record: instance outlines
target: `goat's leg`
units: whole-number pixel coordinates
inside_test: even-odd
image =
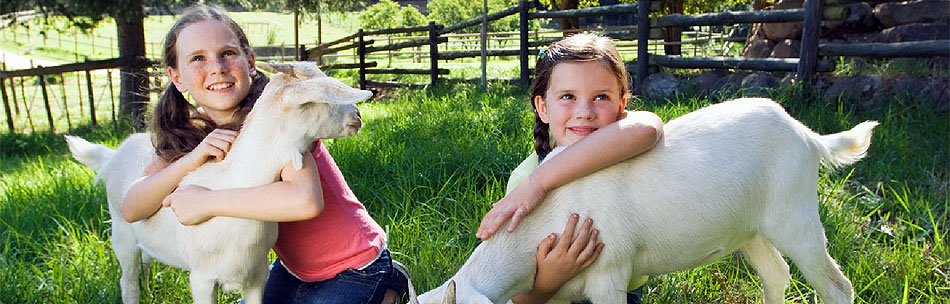
[[[193,304],[216,304],[216,284],[213,278],[204,275],[192,268],[192,271],[189,277],[189,281],[193,298]]]
[[[622,272],[615,269],[612,271],[603,271],[591,272],[593,276],[586,281],[585,292],[592,304],[601,304],[622,303],[626,303],[626,290],[630,277],[630,271],[626,269]]]
[[[815,289],[826,304],[848,304],[853,303],[853,288],[851,283],[843,274],[834,259],[829,255],[826,247],[827,241],[816,209],[808,213],[801,213],[800,217],[805,220],[799,221],[794,220],[784,223],[789,227],[797,227],[793,229],[786,229],[779,235],[770,238],[773,244],[783,253],[790,258],[803,274],[807,280]],[[818,206],[816,201],[813,206]]]
[[[780,304],[784,303],[784,294],[789,284],[790,278],[789,267],[782,257],[780,252],[768,241],[760,237],[755,237],[747,244],[741,248],[741,250],[746,259],[759,276],[764,290],[764,304]]]
[[[269,271],[266,260],[256,272],[251,273],[244,284],[244,304],[261,304],[262,302],[263,292]]]
[[[123,304],[138,304],[140,299],[140,284],[139,279],[143,265],[141,259],[142,253],[138,247],[133,234],[129,225],[124,223],[124,218],[120,219],[113,218],[113,223],[117,223],[116,220],[123,221],[122,223],[114,224],[111,238],[114,251],[119,262],[121,271],[120,284]]]

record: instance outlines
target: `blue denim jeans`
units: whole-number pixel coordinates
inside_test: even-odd
[[[263,299],[264,304],[301,304],[308,303],[335,304],[380,303],[386,291],[392,289],[402,296],[407,289],[407,281],[393,266],[389,251],[384,249],[377,260],[362,270],[348,269],[328,280],[315,282],[303,282],[288,272],[278,260],[273,264],[265,288]]]

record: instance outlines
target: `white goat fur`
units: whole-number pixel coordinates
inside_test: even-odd
[[[823,136],[815,133],[787,114],[781,106],[770,100],[761,98],[745,98],[706,107],[670,121],[655,148],[641,155],[596,172],[553,190],[513,233],[499,232],[491,239],[479,245],[452,279],[457,283],[458,303],[506,303],[513,296],[530,288],[536,271],[535,253],[539,242],[550,233],[562,231],[570,213],[593,218],[605,247],[597,261],[562,287],[549,304],[588,299],[595,303],[625,303],[625,294],[630,279],[642,275],[658,275],[705,265],[740,250],[762,279],[765,304],[784,303],[784,293],[790,281],[789,267],[781,255],[789,256],[825,302],[830,304],[853,303],[853,287],[827,252],[825,235],[818,214],[817,183],[819,163],[832,167],[850,164],[861,159],[869,148],[871,132],[876,122],[864,122],[849,131]],[[447,283],[419,297],[422,304],[440,303]],[[557,148],[548,158],[563,149]]]
[[[163,263],[191,271],[189,279],[195,303],[216,303],[216,291],[219,286],[229,290],[243,288],[246,302],[250,304],[260,303],[268,271],[267,254],[277,239],[277,223],[226,217],[216,217],[199,225],[182,226],[170,208],[162,208],[149,218],[132,223],[124,221],[120,206],[132,182],[140,177],[155,153],[148,133],[133,134],[115,150],[74,137],[66,137],[74,157],[91,168],[99,171],[98,176],[105,181],[112,224],[112,244],[122,270],[120,282],[124,304],[139,303],[139,279],[143,257],[147,263],[153,258]],[[273,76],[247,118],[245,124],[224,160],[217,163],[207,163],[185,176],[179,185],[198,185],[214,190],[260,186],[277,181],[282,167],[291,162],[299,169],[309,146],[315,139],[344,137],[356,134],[362,124],[355,104],[370,97],[372,92],[353,89],[319,71],[313,63],[299,63],[291,65],[259,65],[262,69],[283,72]]]

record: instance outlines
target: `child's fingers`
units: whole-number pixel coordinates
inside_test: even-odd
[[[600,243],[594,251],[592,255],[582,264],[581,268],[584,269],[588,267],[594,262],[595,262],[600,255],[604,247],[604,243]]]
[[[565,241],[557,243],[559,250],[567,252],[571,246],[571,242],[574,237],[574,230],[576,229],[576,225],[579,219],[579,215],[575,214],[571,214],[565,226],[564,230],[561,235],[561,239]]]
[[[512,211],[504,206],[498,205],[490,210],[483,218],[483,219],[475,236],[483,240],[489,239],[499,227],[503,224],[505,220],[511,216]]]
[[[585,260],[589,258],[593,253],[597,246],[598,246],[597,241],[599,235],[599,231],[595,229],[589,233],[589,238],[581,245],[580,241],[575,241],[572,247],[577,246],[583,246],[578,255],[578,260]]]
[[[591,218],[587,218],[582,225],[580,229],[577,234],[576,238],[572,240],[571,245],[568,252],[573,255],[578,255],[584,248],[588,246],[588,242],[591,237],[591,232],[592,222],[593,222]]]
[[[543,260],[546,256],[552,249],[554,245],[557,240],[557,234],[551,233],[548,237],[544,238],[539,244],[537,252],[537,260],[539,261]]]
[[[517,208],[511,217],[511,220],[507,229],[507,232],[511,232],[517,227],[520,222],[520,221],[527,213],[526,209],[522,208]]]

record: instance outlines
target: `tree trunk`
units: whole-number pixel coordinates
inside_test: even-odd
[[[670,27],[664,29],[664,42],[681,42],[682,32],[682,27]],[[683,0],[673,0],[669,1],[665,1],[666,11],[670,14],[682,14],[684,11],[684,7]],[[682,50],[681,45],[664,45],[664,50],[666,55],[682,55]]]
[[[117,29],[119,56],[132,64],[120,67],[120,114],[132,118],[138,131],[144,129],[145,123],[144,113],[149,101],[149,87],[147,70],[145,61],[136,59],[146,58],[146,54],[144,30],[144,9],[142,0],[132,0],[130,7],[121,9],[115,12],[115,17]]]
[[[551,5],[553,10],[564,10],[577,9],[579,6],[579,0],[551,0]],[[579,17],[566,17],[564,18],[559,18],[558,21],[560,24],[562,30],[579,29]],[[564,38],[573,34],[563,33]]]

